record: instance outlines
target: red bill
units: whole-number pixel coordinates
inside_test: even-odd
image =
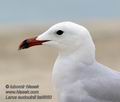
[[[20,44],[19,49],[19,50],[24,49],[26,49],[33,46],[40,45],[41,45],[45,42],[51,41],[49,40],[36,40],[37,37],[33,37],[35,38],[30,38],[25,40]]]

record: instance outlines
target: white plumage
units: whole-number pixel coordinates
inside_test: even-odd
[[[42,44],[57,48],[59,53],[53,68],[53,82],[55,86],[56,92],[58,96],[58,101],[61,102],[120,102],[120,77],[119,73],[97,62],[95,58],[95,47],[92,39],[88,30],[82,26],[79,25],[71,22],[63,22],[57,24],[53,26],[44,33],[36,38],[36,40],[40,41],[44,41],[48,40]]]

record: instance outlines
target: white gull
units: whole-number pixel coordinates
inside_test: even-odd
[[[120,102],[120,76],[118,72],[111,69],[97,62],[95,58],[95,46],[88,30],[84,27],[80,25],[70,22],[63,22],[57,24],[53,26],[45,32],[37,37],[36,37],[29,39],[24,40],[21,44],[19,48],[19,49],[23,49],[28,48],[35,45],[45,45],[57,48],[59,53],[55,63],[54,66],[52,75],[53,81],[58,98],[58,102]]]

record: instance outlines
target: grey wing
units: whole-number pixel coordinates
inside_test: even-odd
[[[101,100],[100,102],[104,101],[107,102],[120,102],[120,78],[116,78],[108,77],[105,78],[105,77],[101,78],[98,78],[90,80],[86,80],[82,81],[84,89],[85,90],[86,90],[88,94],[92,97],[97,100]]]

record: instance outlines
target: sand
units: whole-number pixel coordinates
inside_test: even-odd
[[[15,94],[8,94],[4,93],[8,90],[12,90],[11,89],[7,89],[4,87],[8,84],[9,85],[28,85],[26,84],[35,85],[39,85],[39,89],[36,89],[41,93],[38,95],[52,95],[52,99],[44,99],[22,100],[10,99],[7,101],[12,102],[24,102],[28,101],[35,102],[57,102],[55,97],[55,93],[53,92],[54,88],[53,87],[51,78],[52,68],[53,65],[57,55],[57,51],[56,49],[42,46],[37,46],[26,50],[18,51],[18,47],[21,41],[25,39],[39,34],[45,31],[48,27],[41,26],[35,25],[24,26],[20,25],[21,26],[12,26],[10,29],[10,26],[4,27],[4,29],[0,30],[0,81],[0,98],[1,102],[6,102],[5,96],[8,95],[17,95]],[[113,69],[120,71],[120,30],[118,26],[117,29],[115,24],[108,26],[108,23],[103,24],[99,23],[90,23],[88,24],[83,24],[89,29],[92,34],[96,47],[96,59],[100,62],[112,68]],[[118,22],[117,25],[119,25]]]

